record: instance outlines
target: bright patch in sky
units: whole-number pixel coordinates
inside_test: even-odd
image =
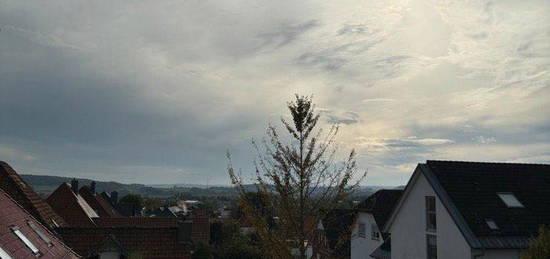
[[[340,145],[343,150],[357,148],[360,166],[370,171],[365,184],[388,185],[405,184],[415,165],[429,159],[550,163],[550,2],[545,0],[511,1],[483,1],[419,0],[400,1],[344,0],[336,1],[244,0],[218,1],[198,0],[176,1],[28,1],[6,0],[0,6],[0,120],[0,160],[6,160],[22,173],[51,174],[140,183],[227,183],[225,152],[231,149],[237,167],[249,172],[254,154],[250,144],[252,138],[261,138],[268,123],[277,124],[280,116],[286,114],[284,105],[295,93],[312,94],[325,124],[341,123]]]

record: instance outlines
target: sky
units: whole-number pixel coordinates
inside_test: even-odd
[[[416,165],[430,159],[550,163],[550,1],[544,0],[394,0],[343,0],[333,1],[303,0],[187,0],[103,1],[63,0],[41,1],[0,0],[0,159],[9,163],[21,174],[55,175],[148,184],[194,183],[228,184],[226,152],[231,151],[234,165],[245,173],[250,172],[255,153],[250,140],[261,140],[269,123],[280,128],[280,118],[289,116],[285,105],[295,94],[312,95],[317,109],[322,115],[322,128],[335,123],[341,125],[337,144],[343,153],[355,148],[359,169],[369,172],[362,185],[398,185],[406,183]]]

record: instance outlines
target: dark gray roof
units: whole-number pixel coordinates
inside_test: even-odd
[[[540,224],[550,224],[550,165],[531,164],[494,163],[445,161],[427,161],[427,163],[419,166],[464,235],[473,248],[525,248],[533,237],[537,235]],[[498,197],[497,193],[513,193],[525,208],[510,208]],[[498,230],[491,230],[486,222],[487,218],[492,220],[498,225]]]
[[[392,212],[403,192],[403,190],[395,189],[383,189],[376,192],[359,204],[358,204],[356,208],[358,211],[362,211],[372,213],[379,228],[379,229],[383,229]]]

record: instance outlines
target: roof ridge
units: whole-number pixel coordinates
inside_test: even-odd
[[[498,165],[533,165],[550,166],[550,164],[534,163],[527,163],[507,162],[500,162],[496,161],[492,162],[480,161],[474,161],[454,160],[426,160],[427,164],[435,162],[439,162],[458,163],[479,164],[485,164],[489,165],[493,164]]]
[[[49,225],[47,221],[53,220],[55,221],[55,225],[59,224],[60,226],[66,224],[65,220],[57,214],[45,200],[36,193],[28,183],[26,183],[13,167],[11,167],[8,163],[4,161],[0,161],[0,172],[4,172],[3,174],[12,185],[16,187],[15,192],[18,193],[16,197],[11,197],[14,199],[19,198],[25,204],[20,204],[23,206],[27,206],[27,203],[29,208],[25,209],[28,213],[34,214],[32,213],[36,214],[40,221],[45,221],[42,223]]]

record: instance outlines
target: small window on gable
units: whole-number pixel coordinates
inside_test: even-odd
[[[371,226],[371,239],[375,240],[379,240],[380,238],[380,233],[376,224],[374,223],[372,223]]]
[[[12,257],[5,251],[0,247],[0,259],[12,259]]]
[[[437,228],[436,211],[436,206],[435,197],[433,196],[426,196],[425,199],[426,219],[426,230],[430,231],[431,232],[435,232]]]
[[[363,223],[359,223],[358,226],[358,236],[362,238],[365,238],[366,236],[366,225]]]
[[[497,193],[497,194],[501,200],[505,203],[508,208],[524,208],[523,204],[519,201],[513,193]]]
[[[487,219],[485,220],[488,227],[492,230],[499,230],[499,228],[495,221],[491,219]]]
[[[27,221],[27,223],[33,230],[49,247],[53,246],[53,244],[50,238],[40,229],[39,228],[35,223],[31,221]]]
[[[434,235],[428,235],[426,236],[427,250],[427,259],[437,259],[437,237]]]
[[[13,232],[35,255],[40,255],[40,252],[36,246],[20,231],[18,227],[13,227],[11,228]]]

